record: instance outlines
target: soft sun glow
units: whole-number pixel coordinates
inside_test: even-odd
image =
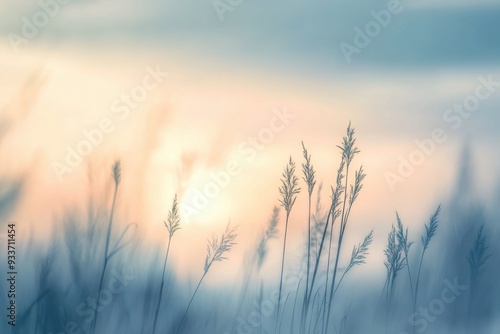
[[[216,172],[208,170],[202,170],[194,174],[180,201],[181,215],[186,222],[191,222],[208,223],[228,219],[228,213],[230,209],[230,205],[227,193],[227,182],[222,182],[211,177]]]

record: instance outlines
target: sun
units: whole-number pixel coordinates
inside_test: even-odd
[[[182,196],[180,203],[180,208],[181,216],[185,222],[205,223],[224,220],[227,219],[230,208],[230,199],[231,195],[229,187],[230,179],[222,183],[220,179],[214,178],[214,172],[207,170],[200,170],[191,179]]]

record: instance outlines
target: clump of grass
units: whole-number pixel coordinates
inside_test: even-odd
[[[489,248],[486,235],[484,233],[484,225],[481,225],[475,241],[473,247],[471,248],[467,257],[469,264],[470,273],[471,295],[471,303],[475,290],[476,283],[479,275],[483,274],[486,269],[486,264],[491,255],[487,253]]]
[[[156,325],[162,298],[164,283],[164,279],[168,258],[171,242],[172,238],[176,231],[180,229],[180,218],[179,214],[178,207],[177,195],[175,195],[172,205],[172,207],[168,214],[167,221],[164,221],[164,224],[169,234],[168,242],[167,247],[161,279],[161,283],[159,293],[158,303],[156,307],[153,325],[152,333],[155,334]]]
[[[294,162],[290,156],[289,161],[283,172],[281,181],[282,185],[280,186],[279,190],[281,197],[279,201],[281,205],[285,210],[286,214],[285,227],[282,256],[279,291],[278,296],[276,324],[277,329],[282,293],[283,277],[284,269],[284,265],[286,250],[286,245],[288,226],[290,214],[297,197],[301,190],[298,186],[298,178],[295,174],[296,166]]]
[[[306,283],[302,310],[301,327],[301,331],[304,332],[305,330],[305,317],[306,305],[310,297],[308,294],[309,286],[310,271],[311,251],[311,210],[312,194],[314,190],[316,184],[315,175],[315,171],[313,166],[311,162],[311,156],[308,152],[303,142],[302,141],[303,154],[305,161],[302,165],[303,176],[303,180],[306,182],[308,190],[308,220],[307,243],[307,254]]]
[[[208,241],[207,248],[207,252],[204,265],[204,271],[183,315],[180,322],[176,332],[177,334],[181,329],[187,314],[194,299],[204,279],[208,273],[210,269],[215,262],[219,262],[227,259],[226,254],[230,252],[232,248],[236,243],[235,240],[237,236],[236,230],[237,226],[233,227],[228,223],[225,230],[220,237],[220,238],[215,235]]]
[[[421,272],[424,256],[426,251],[429,247],[432,240],[436,233],[439,223],[438,219],[441,208],[440,205],[431,217],[429,224],[425,226],[426,233],[421,238],[423,248],[420,257],[415,285],[413,289],[413,280],[409,260],[409,253],[414,242],[409,241],[408,234],[408,228],[405,228],[398,213],[396,211],[397,228],[392,227],[388,240],[388,245],[385,251],[386,259],[384,263],[387,269],[387,276],[384,291],[387,287],[387,311],[389,316],[391,302],[394,291],[394,284],[399,271],[406,267],[407,269],[412,300],[413,310],[415,313]]]
[[[329,241],[328,254],[326,269],[326,279],[321,309],[322,313],[321,325],[324,332],[328,331],[329,322],[333,300],[336,289],[336,278],[342,244],[352,207],[356,200],[363,186],[363,181],[366,176],[362,166],[355,172],[354,183],[349,186],[349,174],[354,157],[360,152],[356,145],[355,131],[350,124],[347,128],[347,133],[344,137],[342,143],[338,148],[340,148],[342,157],[339,168],[337,169],[336,186],[332,187],[331,204],[323,227],[323,231],[316,255],[316,259],[309,288],[308,296],[312,296],[324,247],[324,243],[329,232],[330,237]],[[339,217],[340,221],[339,233],[335,263],[333,269],[333,277],[331,283],[329,278],[332,253],[333,235],[333,230],[335,223]],[[305,308],[305,315],[307,319],[310,301],[307,301]],[[361,252],[357,255],[362,256]],[[356,262],[356,256],[353,260]],[[329,291],[329,300],[327,297]]]
[[[326,316],[325,332],[328,332],[328,328],[335,288],[338,267],[343,240],[348,223],[352,207],[363,187],[363,181],[366,175],[362,166],[355,172],[354,183],[350,185],[350,191],[348,191],[349,175],[352,163],[355,157],[360,151],[356,145],[355,131],[350,124],[348,125],[346,136],[344,136],[342,144],[337,147],[341,150],[342,156],[342,160],[345,161],[345,169],[344,186],[341,216],[335,263],[333,269],[333,275],[331,283],[330,294]]]

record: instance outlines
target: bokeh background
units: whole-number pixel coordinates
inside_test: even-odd
[[[226,261],[206,279],[212,289],[238,281],[248,250],[254,246],[278,200],[281,173],[291,155],[301,169],[303,141],[311,154],[326,207],[340,157],[338,146],[350,121],[355,126],[360,152],[355,165],[364,165],[367,175],[347,236],[349,248],[374,228],[374,243],[366,265],[353,274],[356,279],[370,274],[384,284],[383,247],[398,210],[417,242],[431,213],[441,203],[446,217],[462,216],[455,211],[470,204],[491,219],[490,236],[498,238],[498,201],[500,197],[499,115],[500,87],[494,84],[491,92],[457,127],[445,117],[453,106],[470,97],[484,80],[500,83],[500,4],[493,0],[474,1],[420,0],[398,2],[400,10],[364,47],[347,59],[340,48],[344,42],[355,46],[356,30],[375,20],[372,11],[386,10],[390,2],[384,1],[192,1],[72,0],[67,3],[30,1],[0,3],[0,129],[2,221],[17,221],[20,247],[27,247],[28,239],[43,252],[63,234],[61,226],[68,211],[83,212],[89,197],[109,206],[112,192],[111,164],[117,159],[122,160],[122,185],[116,206],[123,223],[137,223],[136,237],[146,246],[139,254],[150,259],[163,252],[168,235],[163,224],[175,193],[180,197],[182,227],[171,248],[170,271],[190,289],[202,270],[206,238],[223,230],[229,220],[239,227],[238,243]],[[84,132],[97,129],[104,118],[112,127],[68,173],[57,172],[58,164],[65,164],[68,153],[86,139]],[[304,183],[290,225],[291,258],[299,257],[303,249],[307,206]],[[447,139],[440,143],[398,183],[388,181],[419,148],[417,142],[427,142],[435,129],[441,129]],[[116,111],[115,102],[141,85],[152,68],[168,74],[125,114]],[[214,176],[225,172],[230,161],[237,161],[240,171],[216,189],[217,195],[189,214]],[[269,140],[257,142],[252,153],[242,154],[241,146],[248,149],[277,116],[286,112],[293,116],[281,132],[274,132]],[[280,249],[276,239],[263,275],[275,283]],[[465,228],[450,218],[441,232],[459,237]],[[37,259],[27,255],[18,261],[35,271]],[[498,304],[484,323],[498,323]],[[45,22],[40,15],[45,8],[52,13]],[[28,20],[35,29],[26,28]]]

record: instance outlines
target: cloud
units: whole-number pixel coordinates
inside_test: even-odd
[[[117,1],[106,0],[94,1],[75,0],[63,8],[60,12],[41,33],[44,41],[56,41],[89,44],[105,41],[110,44],[145,45],[152,49],[185,49],[193,53],[201,52],[210,57],[293,71],[305,68],[313,70],[357,69],[360,65],[365,66],[395,68],[410,68],[440,66],[468,66],[477,62],[499,64],[500,42],[495,35],[500,29],[500,7],[489,0],[483,0],[474,5],[468,0],[455,1],[443,0],[431,2],[427,0],[401,1],[404,9],[399,15],[393,17],[390,24],[380,32],[361,53],[353,56],[353,65],[348,64],[339,46],[342,42],[353,43],[356,27],[362,28],[373,19],[371,12],[387,8],[388,0],[362,0],[354,2],[307,2],[303,0],[266,2],[262,0],[244,0],[232,10],[225,13],[225,19],[221,21],[211,1],[202,2],[193,0],[167,1],[154,0],[141,2],[131,0]],[[30,5],[11,4],[0,12],[0,32],[20,31],[21,16],[30,14],[29,8],[38,6],[33,0]]]

